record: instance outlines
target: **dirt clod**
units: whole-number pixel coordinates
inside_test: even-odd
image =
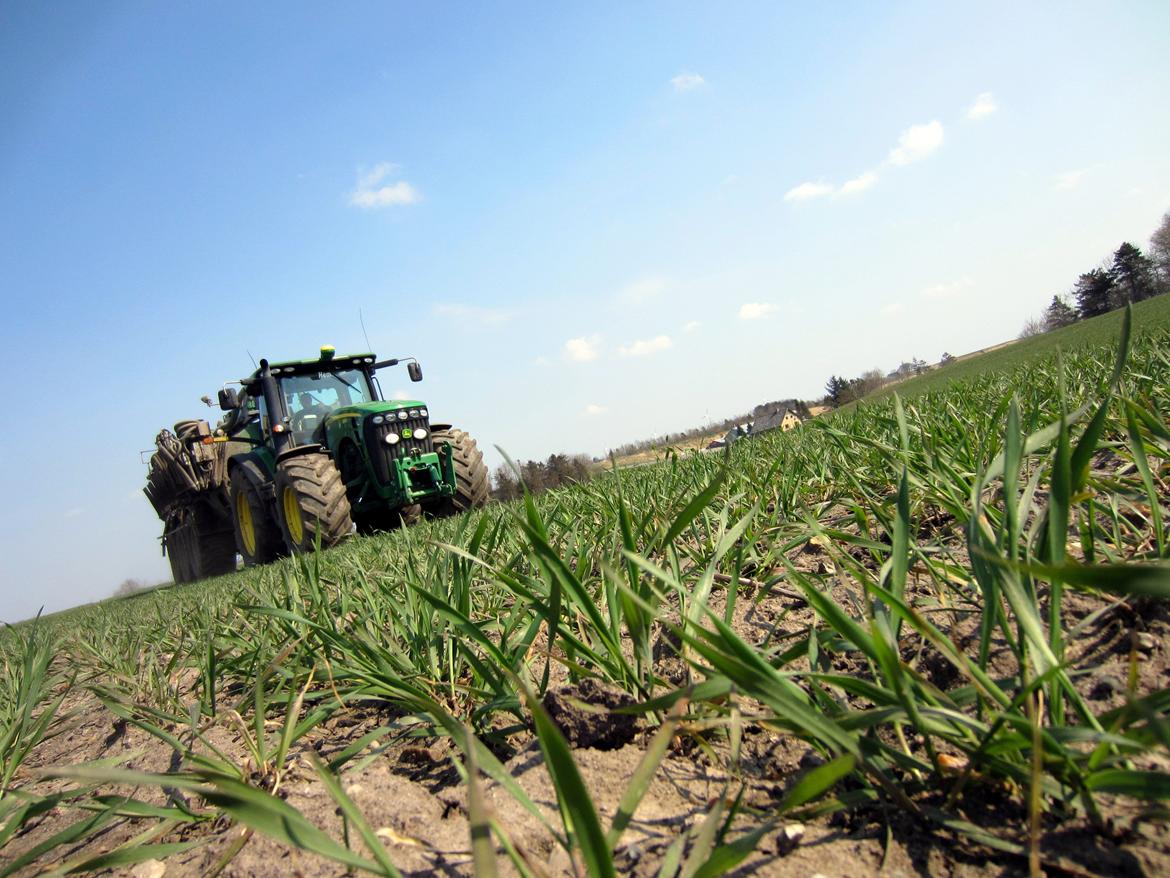
[[[542,705],[573,748],[617,749],[631,742],[638,732],[638,718],[634,715],[613,713],[614,709],[630,706],[636,703],[629,694],[608,686],[593,678],[586,678],[577,684],[561,687],[546,694]]]

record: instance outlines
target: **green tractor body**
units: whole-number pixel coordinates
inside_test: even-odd
[[[248,565],[268,562],[282,555],[337,543],[355,526],[360,533],[387,530],[417,521],[422,514],[439,518],[487,503],[488,474],[474,439],[448,424],[432,423],[427,405],[419,400],[383,400],[376,370],[400,364],[397,358],[379,362],[372,353],[337,356],[326,346],[318,359],[270,363],[263,359],[254,374],[219,392],[220,408],[227,413],[214,430],[204,421],[184,421],[158,436],[145,491],[164,523],[163,543],[177,581],[187,581],[234,570],[236,550]],[[412,381],[421,381],[421,369],[413,359],[407,364]]]

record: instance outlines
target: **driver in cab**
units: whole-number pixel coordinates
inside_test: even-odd
[[[297,444],[306,444],[314,441],[313,436],[322,425],[330,409],[318,401],[308,392],[302,392],[297,395],[299,410],[292,415],[291,425],[294,438]]]

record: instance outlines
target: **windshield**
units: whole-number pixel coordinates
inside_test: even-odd
[[[372,398],[365,375],[357,370],[336,371],[284,377],[280,379],[280,385],[289,416],[296,415],[302,412],[313,411],[324,414],[342,406],[369,402]]]

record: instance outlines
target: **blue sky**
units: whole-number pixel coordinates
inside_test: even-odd
[[[0,267],[11,423],[0,442],[5,502],[0,510],[0,619],[10,621],[108,596],[124,578],[169,579],[158,545],[159,523],[140,492],[145,470],[139,455],[163,425],[208,413],[198,397],[251,370],[249,354],[277,359],[311,356],[321,344],[364,350],[359,310],[377,354],[419,356],[427,380],[414,388],[437,415],[520,458],[587,452],[740,412],[767,398],[820,396],[826,377],[975,349],[1013,337],[1024,321],[1127,238],[1142,247],[1170,204],[1169,4],[1027,4],[576,4],[69,4],[5,3],[0,8]],[[399,374],[386,390],[411,388]]]

